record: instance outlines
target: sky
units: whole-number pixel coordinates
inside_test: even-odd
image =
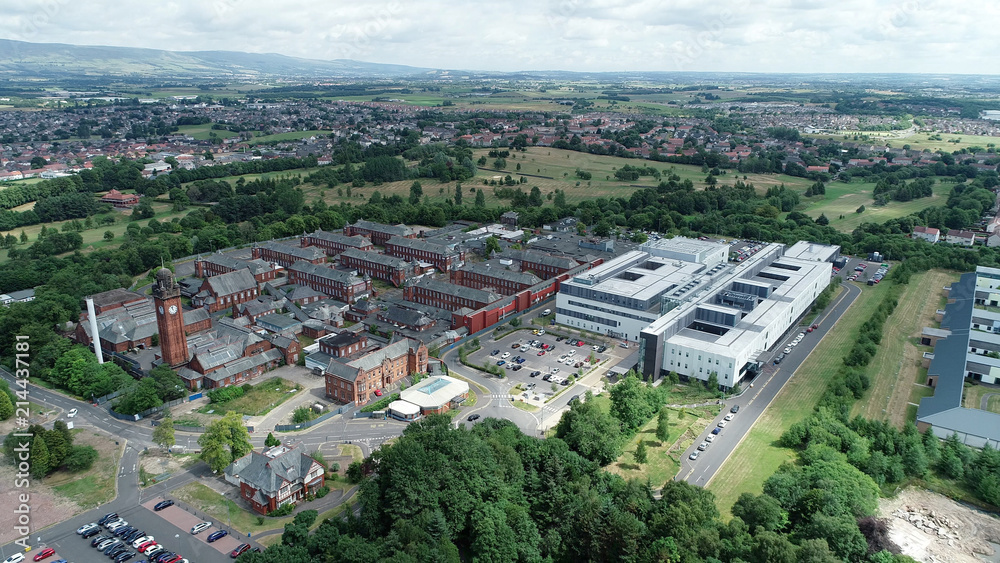
[[[536,70],[609,71],[884,72],[977,74],[1000,74],[992,27],[1000,18],[1000,2],[985,0],[837,0],[477,0],[183,0],[124,3],[120,0],[0,0],[0,38],[34,42],[141,47],[183,51],[222,50],[280,54],[313,59],[347,59],[445,69],[501,71]]]

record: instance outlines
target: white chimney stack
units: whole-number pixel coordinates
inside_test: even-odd
[[[99,365],[104,363],[103,353],[100,345],[99,336],[99,332],[94,303],[92,298],[86,297],[86,303],[89,317],[88,321],[90,324],[92,340]]]

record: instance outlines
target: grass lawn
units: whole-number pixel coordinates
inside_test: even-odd
[[[719,394],[714,391],[710,391],[699,383],[691,382],[687,383],[679,383],[675,385],[663,384],[668,386],[669,395],[667,400],[668,404],[688,405],[713,401],[719,399]]]
[[[942,205],[955,184],[936,183],[932,188],[933,192],[932,196],[905,202],[892,201],[884,206],[875,206],[872,194],[875,184],[859,182],[846,183],[837,181],[827,184],[826,195],[807,198],[803,197],[798,210],[814,218],[825,215],[830,222],[830,226],[844,232],[850,232],[864,222],[872,222],[881,223],[891,219],[905,216],[935,205]],[[855,211],[864,204],[866,210],[860,214]]]
[[[302,388],[298,385],[288,382],[280,378],[272,378],[254,385],[251,390],[241,397],[224,403],[210,403],[198,410],[202,413],[208,415],[208,411],[215,410],[214,414],[221,416],[230,411],[235,411],[241,414],[252,416],[259,416],[266,413],[283,402]]]
[[[655,417],[642,427],[636,435],[625,445],[623,454],[617,461],[607,467],[609,472],[621,475],[625,479],[637,479],[649,482],[654,489],[659,489],[665,483],[675,477],[680,467],[680,457],[704,428],[718,415],[720,407],[714,406],[680,409],[670,409],[670,435],[667,442],[660,442],[656,437],[657,418]],[[641,439],[647,447],[647,463],[640,465],[635,462],[634,453]]]
[[[293,520],[292,516],[277,518],[265,518],[263,524],[258,524],[258,515],[242,508],[235,502],[203,484],[198,482],[192,482],[170,492],[172,496],[211,516],[218,521],[227,523],[244,534],[251,533],[256,534],[262,531],[274,529],[283,529],[285,524]]]
[[[928,149],[933,152],[939,150],[944,150],[950,153],[954,151],[975,146],[986,148],[990,144],[996,144],[1000,139],[997,137],[924,132],[916,133],[906,136],[897,132],[890,134],[884,131],[880,137],[877,132],[863,132],[871,137],[874,143],[886,140],[894,147],[900,148],[908,144],[912,150],[921,150]],[[803,135],[812,138],[832,139],[838,141],[844,141],[844,135]],[[930,139],[935,135],[941,139]]]
[[[963,406],[977,409],[981,408],[983,396],[991,394],[998,394],[987,399],[987,409],[989,412],[1000,413],[1000,386],[994,385],[974,384],[966,383],[963,395]]]
[[[74,445],[90,445],[98,451],[99,455],[90,469],[81,473],[73,473],[66,471],[59,471],[46,478],[44,483],[50,486],[59,494],[70,499],[85,508],[107,503],[115,498],[115,479],[117,475],[118,463],[124,448],[124,444],[115,445],[115,439],[89,431],[76,429],[72,431],[74,435]]]
[[[793,450],[777,447],[775,442],[787,428],[809,416],[825,388],[826,381],[834,374],[852,345],[858,329],[868,318],[868,314],[888,291],[889,285],[880,285],[862,287],[862,293],[832,329],[815,348],[762,414],[751,430],[707,485],[715,495],[720,512],[728,518],[733,504],[742,492],[760,493],[765,480],[773,474],[783,462],[795,459]]]
[[[932,322],[939,300],[927,296],[936,297],[945,286],[958,279],[958,274],[942,270],[932,270],[913,275],[900,298],[897,307],[883,329],[883,338],[878,350],[867,371],[871,385],[865,396],[854,404],[851,416],[860,415],[868,419],[885,420],[901,429],[906,420],[906,408],[911,399],[914,383],[923,383],[926,379],[918,379],[923,351],[931,351],[930,347],[917,345],[921,329]]]
[[[217,138],[227,138],[239,136],[239,133],[226,130],[212,130],[212,123],[197,125],[190,125],[180,126],[176,134],[190,136],[197,140],[207,140],[211,137],[210,133],[214,133]]]

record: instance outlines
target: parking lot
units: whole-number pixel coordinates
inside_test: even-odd
[[[153,506],[164,498],[157,497],[144,502],[140,506],[119,514],[131,525],[145,531],[160,545],[193,563],[230,561],[229,553],[242,542],[247,541],[245,537],[228,535],[212,543],[207,543],[207,536],[220,529],[228,529],[223,523],[213,522],[212,526],[196,535],[190,533],[191,527],[204,520],[176,505],[168,507],[158,512],[153,510]],[[114,561],[90,545],[93,538],[85,539],[76,533],[45,544],[56,549],[56,555],[45,559],[42,563],[49,563],[61,558],[74,563],[107,563]],[[147,558],[130,546],[128,551],[136,555],[125,563],[137,563]],[[99,535],[109,534],[103,527]]]
[[[570,377],[578,377],[581,370],[585,373],[594,365],[606,360],[611,350],[606,348],[601,352],[593,350],[593,346],[604,346],[598,343],[583,341],[583,345],[577,345],[581,340],[569,340],[559,336],[543,333],[544,329],[538,329],[540,335],[528,330],[517,331],[497,341],[485,341],[481,349],[469,355],[469,362],[482,365],[500,365],[512,385],[520,384],[528,389],[526,399],[543,401],[553,395],[552,384],[568,386]]]

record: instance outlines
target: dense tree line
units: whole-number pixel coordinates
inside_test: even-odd
[[[30,441],[30,476],[36,479],[40,479],[60,469],[64,469],[74,472],[84,471],[90,468],[98,456],[98,452],[91,446],[73,445],[73,434],[64,421],[56,421],[51,431],[38,424],[31,425],[26,429],[12,431],[4,438],[3,451],[7,462],[17,466],[20,459],[16,449]],[[25,438],[25,433],[31,437]]]
[[[663,482],[659,498],[654,498],[649,484],[624,480],[575,453],[560,438],[538,439],[524,435],[510,422],[488,418],[470,430],[452,428],[447,417],[433,416],[409,425],[399,440],[376,451],[359,470],[365,477],[360,493],[361,517],[327,518],[310,535],[307,530],[314,517],[304,513],[287,525],[281,543],[259,553],[245,553],[240,563],[303,563],[320,558],[331,562],[420,561],[613,561],[689,563],[742,561],[752,563],[866,561],[876,562],[913,561],[905,556],[893,556],[894,545],[876,532],[867,537],[859,524],[872,517],[879,492],[873,480],[840,458],[804,459],[801,464],[785,466],[769,480],[762,495],[744,495],[733,508],[734,519],[723,523],[711,492],[680,481]]]

